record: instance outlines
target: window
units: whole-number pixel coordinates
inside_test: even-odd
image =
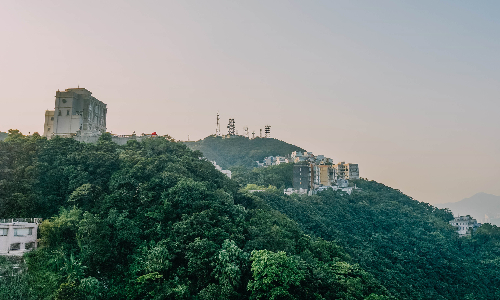
[[[61,110],[58,111],[58,116],[62,116]]]
[[[10,249],[11,251],[16,250],[20,250],[20,243],[14,243],[10,245]]]
[[[14,231],[14,236],[24,236],[29,235],[30,229],[32,228],[15,228]]]
[[[54,117],[51,117],[51,121],[55,120],[54,119]]]
[[[35,248],[35,242],[29,242],[25,244],[25,248],[26,250],[30,250],[34,248]]]
[[[68,101],[66,99],[62,99],[62,102],[65,103]]]
[[[70,113],[70,112],[71,111],[67,110],[67,114],[69,117]]]
[[[0,231],[0,236],[7,236],[8,234],[8,228],[1,228]]]
[[[33,232],[33,228],[28,228],[28,235],[32,235]]]

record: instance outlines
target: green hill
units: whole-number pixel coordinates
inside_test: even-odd
[[[371,275],[355,264],[342,248],[332,242],[306,235],[294,221],[270,207],[258,198],[240,192],[237,183],[218,171],[196,151],[192,151],[184,145],[158,137],[144,140],[141,144],[132,140],[124,146],[113,144],[109,135],[103,135],[97,144],[84,144],[71,139],[56,138],[49,140],[40,137],[16,135],[0,143],[0,217],[44,217],[44,222],[40,226],[40,248],[25,255],[27,265],[15,276],[2,276],[12,273],[12,262],[0,257],[0,299],[52,299],[56,300],[113,299],[308,299],[392,299],[385,288]]]
[[[489,225],[481,227],[473,236],[460,238],[448,222],[453,217],[450,211],[434,207],[426,203],[416,201],[398,191],[373,181],[357,180],[356,185],[361,188],[350,195],[330,190],[325,191],[313,196],[284,195],[281,193],[263,192],[253,193],[273,208],[286,215],[298,223],[301,229],[312,236],[335,242],[342,246],[361,267],[368,271],[398,299],[500,299],[500,228]]]
[[[252,139],[242,136],[235,136],[231,138],[226,138],[211,136],[195,142],[184,142],[191,149],[201,151],[208,160],[215,161],[222,167],[226,169],[235,166],[240,166],[251,167],[255,166],[255,161],[262,161],[264,157],[273,156],[285,156],[290,154],[294,151],[299,151],[304,152],[305,150],[301,148],[273,138],[258,138]]]

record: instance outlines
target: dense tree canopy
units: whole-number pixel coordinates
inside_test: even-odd
[[[70,139],[55,138],[48,140],[39,136],[25,136],[13,132],[0,146],[0,217],[45,217],[40,227],[41,247],[25,256],[28,269],[19,275],[0,279],[2,296],[9,300],[22,294],[24,299],[264,299],[269,291],[274,299],[360,299],[391,296],[387,290],[370,274],[354,263],[349,255],[338,244],[305,234],[297,223],[268,205],[258,197],[240,192],[238,184],[218,171],[197,151],[192,151],[183,144],[160,138],[145,139],[141,144],[133,141],[124,146],[117,146],[104,136],[95,144],[83,144]]]

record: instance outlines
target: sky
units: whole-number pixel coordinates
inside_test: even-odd
[[[118,134],[149,133],[168,134],[179,140],[198,140],[215,133],[216,113],[220,112],[223,132],[229,119],[234,117],[237,131],[242,134],[244,125],[257,133],[266,125],[271,125],[271,136],[339,161],[359,163],[360,176],[396,188],[418,200],[433,204],[459,201],[480,192],[500,195],[500,98],[500,1],[488,1],[177,1],[0,1],[0,131],[17,128],[24,133],[43,132],[44,111],[54,108],[55,91],[80,86],[89,90],[108,107],[107,125],[110,132]]]

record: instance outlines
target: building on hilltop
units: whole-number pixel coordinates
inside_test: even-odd
[[[470,215],[466,215],[468,216],[459,216],[454,218],[453,220],[449,221],[450,224],[457,229],[457,233],[461,236],[464,236],[469,235],[474,231],[482,225],[476,221],[478,220],[472,218]]]
[[[350,163],[341,162],[333,166],[336,168],[337,178],[348,179],[359,179],[359,169],[358,164],[354,164]]]
[[[35,218],[31,218],[29,219],[0,219],[0,255],[21,255],[26,252],[37,248],[38,243],[37,238],[37,232],[38,226],[41,222],[41,219]]]
[[[68,137],[80,136],[85,137],[99,136],[106,131],[106,125],[107,105],[93,96],[91,92],[84,88],[77,87],[56,92],[55,106],[54,111],[47,110],[45,113],[44,136],[50,139],[55,136]]]

